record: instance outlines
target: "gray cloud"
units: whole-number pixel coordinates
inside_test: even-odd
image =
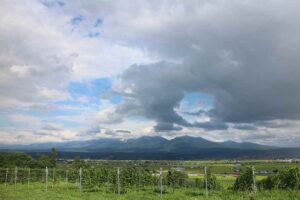
[[[182,127],[176,126],[175,127],[173,123],[163,123],[159,122],[154,128],[156,132],[172,131],[178,131],[182,130]]]
[[[122,74],[121,79],[123,90],[129,90],[134,97],[135,104],[126,100],[122,106],[139,112],[135,113],[157,121],[157,127],[173,130],[174,124],[189,127],[201,127],[208,130],[227,129],[226,123],[251,123],[279,119],[300,119],[300,69],[299,65],[300,61],[298,54],[300,47],[298,19],[300,14],[295,8],[299,2],[293,2],[293,5],[278,1],[274,2],[268,1],[262,5],[255,2],[247,2],[233,1],[229,2],[221,1],[209,2],[196,4],[172,5],[166,4],[181,11],[163,15],[163,10],[172,10],[163,4],[158,11],[153,10],[153,18],[141,17],[141,20],[155,20],[155,14],[163,17],[156,26],[146,26],[129,36],[130,42],[141,44],[165,57],[166,60],[176,60],[180,62],[159,62],[148,65],[133,65]],[[189,123],[174,110],[184,97],[184,92],[202,92],[211,95],[214,99],[214,109],[207,114],[213,120],[208,123]],[[240,125],[235,128],[250,128]]]
[[[257,127],[255,125],[247,124],[237,124],[233,126],[235,127],[234,128],[242,130],[254,130],[252,131],[257,130]]]
[[[116,130],[116,132],[121,133],[128,133],[126,134],[131,133],[131,131],[125,130]]]

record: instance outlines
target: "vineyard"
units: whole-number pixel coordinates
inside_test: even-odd
[[[180,168],[161,168],[153,169],[138,167],[102,167],[90,165],[86,165],[82,167],[52,168],[37,169],[12,167],[0,169],[1,193],[1,199],[24,199],[25,195],[29,199],[42,199],[46,197],[50,198],[79,199],[93,199],[94,197],[106,199],[120,198],[127,199],[138,199],[147,194],[148,199],[164,198],[167,199],[192,199],[196,198],[201,199],[246,199],[250,198],[265,199],[292,199],[299,199],[300,195],[300,177],[299,168],[288,168],[279,171],[268,176],[257,175],[255,171],[255,167],[246,167],[241,173],[231,174],[212,174],[214,166],[196,168],[200,171],[205,173],[186,172]]]

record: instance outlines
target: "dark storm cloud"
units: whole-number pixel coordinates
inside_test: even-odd
[[[176,126],[175,127],[173,123],[163,123],[159,122],[154,128],[156,132],[172,131],[178,131],[182,130],[182,127]]]
[[[226,5],[224,1],[211,2],[209,9],[197,5],[188,12],[183,14],[187,17],[176,20],[171,17],[177,13],[171,13],[164,27],[145,32],[141,31],[133,35],[136,43],[141,43],[151,50],[155,51],[169,59],[176,59],[181,62],[159,62],[149,65],[134,65],[124,72],[120,79],[124,89],[130,90],[134,100],[124,101],[123,106],[157,122],[156,130],[174,130],[175,125],[189,127],[200,127],[208,130],[227,129],[226,123],[254,123],[271,120],[282,119],[300,119],[300,59],[299,55],[300,49],[300,25],[299,20],[300,14],[296,8],[300,2],[294,2],[290,4],[269,1],[262,4],[248,2],[232,1]],[[206,123],[190,123],[174,110],[184,97],[185,92],[199,92],[206,93],[214,98],[214,108],[207,114],[212,120]],[[237,129],[250,128],[241,125]]]

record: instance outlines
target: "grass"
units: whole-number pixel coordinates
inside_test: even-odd
[[[124,194],[118,195],[107,191],[103,189],[96,192],[85,192],[79,193],[76,188],[75,184],[66,184],[62,182],[52,187],[49,184],[48,192],[45,192],[44,184],[38,183],[34,183],[29,186],[26,184],[18,184],[15,191],[13,185],[8,185],[6,188],[2,183],[0,186],[0,199],[7,200],[44,200],[48,199],[75,200],[105,200],[109,199],[124,200],[149,200],[160,199],[160,193],[154,191],[151,187],[141,191],[133,190],[129,190]],[[174,194],[170,188],[166,188],[163,195],[163,199],[182,200],[198,200],[205,199],[204,189],[198,189],[194,188],[186,189],[183,188],[179,189],[175,189]],[[300,200],[300,191],[292,191],[274,190],[272,191],[259,191],[254,195],[254,199],[265,200],[263,199],[282,200]],[[225,189],[217,191],[210,191],[209,195],[209,199],[215,200],[219,199],[230,200],[248,200],[250,195],[246,192],[235,192]]]

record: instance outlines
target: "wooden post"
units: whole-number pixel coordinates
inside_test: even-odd
[[[80,168],[79,171],[79,191],[81,194],[82,190],[82,168]]]
[[[48,167],[46,167],[45,170],[45,190],[47,193],[48,189]]]
[[[255,173],[255,169],[253,165],[252,167],[252,171],[253,185],[253,192],[256,192],[256,182]]]
[[[162,168],[160,168],[160,197],[162,198],[163,187],[162,182]]]
[[[28,172],[28,188],[30,184],[30,177],[31,173],[30,175],[31,172],[29,167]]]
[[[208,199],[208,186],[207,173],[207,167],[204,168],[205,172],[205,191],[206,199]]]
[[[17,167],[15,167],[14,174],[15,175],[14,180],[14,188],[16,191],[17,178],[17,174],[18,170]]]
[[[6,169],[5,182],[5,188],[7,186],[8,172],[8,168]]]
[[[121,169],[117,168],[117,187],[118,195],[120,195],[120,176],[119,178],[120,174],[120,170]]]

